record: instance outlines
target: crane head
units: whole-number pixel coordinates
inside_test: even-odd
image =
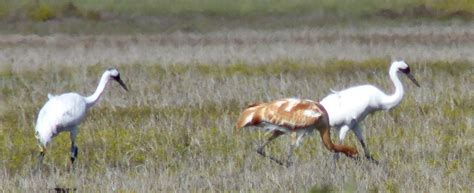
[[[112,68],[108,70],[110,73],[110,77],[114,80],[118,82],[127,92],[128,90],[128,88],[127,87],[120,77],[120,74],[117,69],[113,68]]]
[[[406,75],[417,87],[421,87],[420,86],[418,82],[410,72],[410,68],[408,66],[404,69],[400,69],[400,71]]]
[[[403,61],[398,61],[393,63],[398,66],[398,71],[402,72],[404,74],[418,87],[420,87],[419,83],[418,82],[411,73],[409,66]]]

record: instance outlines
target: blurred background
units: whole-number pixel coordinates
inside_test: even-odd
[[[48,0],[1,0],[0,7],[1,33],[38,34],[42,35],[58,33],[77,34],[134,34],[182,31],[189,32],[208,32],[225,29],[247,28],[262,29],[274,29],[304,27],[313,27],[329,25],[346,25],[355,23],[407,21],[412,22],[436,21],[445,22],[452,20],[467,21],[473,20],[474,4],[471,0],[397,0],[393,1],[385,0],[342,0],[338,1],[326,0],[297,0],[293,1],[277,0],[144,0],[139,2],[124,0],[78,0],[70,1]]]

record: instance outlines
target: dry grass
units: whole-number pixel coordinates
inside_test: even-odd
[[[353,17],[359,17],[366,18],[371,16],[396,17],[433,17],[437,19],[449,17],[462,17],[471,18],[474,10],[474,3],[468,0],[405,0],[387,1],[365,0],[356,1],[350,0],[333,1],[329,0],[302,0],[288,1],[274,0],[270,1],[266,0],[180,0],[171,1],[165,0],[149,0],[138,3],[128,0],[86,0],[66,1],[44,0],[18,0],[16,1],[2,1],[0,8],[0,19],[23,19],[27,18],[31,20],[42,21],[72,17],[88,19],[97,19],[121,16],[127,18],[138,16],[174,16],[183,17],[190,16],[239,17],[243,18],[250,17],[266,16],[318,14],[327,18],[334,17],[342,18]],[[98,14],[99,18],[90,18],[91,11]]]
[[[381,26],[365,28],[294,29],[273,32],[244,30],[206,34],[178,33],[149,36],[85,36],[81,37],[59,36],[42,37],[28,36],[2,36],[0,62],[2,68],[0,86],[0,157],[0,186],[4,191],[43,192],[56,187],[76,188],[80,192],[114,191],[133,192],[210,192],[214,191],[271,192],[337,191],[430,192],[470,192],[473,186],[473,147],[474,85],[473,26],[445,26],[397,27]],[[317,100],[328,94],[330,88],[339,89],[355,84],[372,83],[390,92],[392,88],[388,80],[388,66],[390,58],[405,58],[423,87],[417,88],[404,79],[407,94],[402,103],[390,112],[381,112],[367,118],[363,124],[369,146],[381,164],[377,166],[364,161],[358,162],[345,158],[335,162],[316,134],[307,138],[295,153],[295,166],[289,169],[283,168],[259,156],[253,149],[264,139],[264,134],[248,129],[239,134],[233,133],[233,125],[241,109],[249,102],[295,96]],[[116,84],[111,84],[98,105],[92,109],[87,120],[81,126],[78,138],[79,158],[76,172],[68,173],[65,166],[68,158],[69,138],[66,133],[56,137],[46,157],[44,171],[34,173],[37,151],[33,131],[36,114],[47,99],[47,93],[74,91],[84,94],[92,93],[103,70],[110,66],[118,66],[124,80],[131,89],[127,94]],[[269,150],[282,157],[290,142],[286,136],[281,138]],[[353,134],[349,134],[347,144],[356,146],[361,150]]]
[[[156,33],[181,31],[192,32],[213,32],[225,29],[237,29],[241,27],[261,29],[281,29],[312,26],[311,27],[351,24],[407,22],[417,25],[424,21],[453,23],[464,22],[471,22],[474,18],[474,1],[468,0],[397,0],[393,1],[367,0],[341,0],[337,1],[329,0],[295,0],[291,1],[271,0],[149,0],[138,3],[128,0],[80,0],[68,1],[46,0],[3,0],[0,4],[0,34],[6,34],[31,33],[49,35],[58,33],[73,34],[107,34]]]
[[[54,35],[44,37],[33,35],[0,35],[0,68],[11,68],[15,71],[48,66],[81,66],[101,64],[160,64],[164,65],[175,64],[213,64],[220,65],[240,63],[249,64],[266,64],[286,60],[308,63],[323,63],[329,60],[345,60],[362,61],[374,58],[393,59],[404,59],[410,62],[433,61],[474,61],[474,23],[449,25],[435,24],[429,24],[417,26],[399,25],[394,26],[390,25],[336,26],[328,27],[288,29],[272,31],[259,31],[247,29],[214,32],[205,34],[176,32],[169,34],[146,35],[84,36]]]

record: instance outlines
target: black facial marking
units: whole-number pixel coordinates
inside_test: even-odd
[[[404,73],[407,74],[411,73],[410,72],[410,68],[408,67],[404,68],[406,69],[402,69],[400,68],[399,70]]]
[[[117,74],[117,76],[112,76],[113,79],[117,80],[121,79],[120,76],[120,74]]]

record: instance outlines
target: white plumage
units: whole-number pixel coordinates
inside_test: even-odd
[[[84,97],[76,93],[68,93],[57,95],[48,94],[49,99],[41,109],[38,116],[35,131],[36,138],[38,139],[40,148],[41,150],[39,163],[40,165],[46,151],[46,147],[53,137],[64,131],[69,131],[72,144],[71,145],[71,163],[73,163],[77,156],[78,149],[75,144],[75,140],[77,133],[77,127],[84,119],[88,110],[98,101],[104,90],[109,80],[113,79],[119,83],[125,90],[128,90],[126,86],[120,78],[119,72],[115,69],[109,69],[103,73],[96,91],[90,96]]]
[[[364,149],[367,158],[376,162],[372,157],[365,143],[359,124],[367,115],[379,110],[388,110],[394,107],[400,103],[404,94],[404,90],[401,82],[398,77],[398,73],[404,73],[413,83],[419,87],[419,85],[415,78],[411,75],[409,66],[403,61],[395,61],[390,65],[389,74],[391,79],[395,87],[395,92],[391,95],[386,94],[378,88],[372,85],[364,85],[352,87],[341,91],[337,91],[331,90],[332,93],[326,97],[320,102],[328,112],[331,127],[335,128],[339,130],[339,137],[340,143],[342,143],[348,130],[353,130]]]
[[[87,107],[86,103],[83,97],[76,93],[67,93],[58,96],[52,97],[49,100],[43,107],[40,111],[38,116],[37,123],[36,127],[37,137],[42,145],[46,146],[54,136],[63,131],[71,131],[75,126],[80,124],[86,115]]]

